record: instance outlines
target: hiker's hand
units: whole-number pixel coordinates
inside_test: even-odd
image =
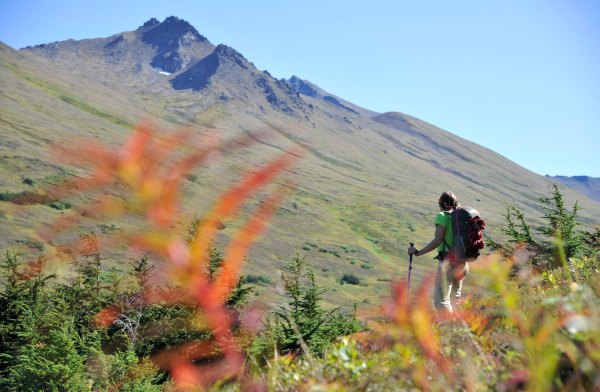
[[[408,254],[411,255],[415,253],[416,251],[417,253],[417,249],[413,246],[410,246],[408,249]]]

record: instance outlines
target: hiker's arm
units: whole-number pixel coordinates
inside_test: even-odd
[[[418,251],[417,257],[423,255],[437,248],[442,242],[444,238],[446,230],[444,226],[437,224],[434,237],[431,242]],[[412,246],[409,250],[409,254],[413,254],[417,250]]]

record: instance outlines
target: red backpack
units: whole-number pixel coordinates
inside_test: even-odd
[[[485,227],[485,223],[480,217],[478,211],[470,207],[459,207],[451,213],[451,220],[454,236],[454,246],[451,250],[456,261],[475,261],[480,254],[480,250],[484,248],[483,233]]]

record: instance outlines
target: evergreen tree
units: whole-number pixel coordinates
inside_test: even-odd
[[[256,339],[249,350],[251,355],[257,356],[261,359],[271,353],[274,347],[282,354],[299,352],[303,352],[308,355],[314,354],[320,356],[337,338],[365,329],[356,318],[341,313],[340,308],[327,310],[322,307],[321,302],[324,289],[316,284],[313,270],[307,269],[304,259],[297,256],[285,266],[287,273],[282,274],[282,278],[288,303],[268,317],[266,329],[261,336]]]
[[[538,231],[543,234],[549,236],[559,239],[559,243],[553,248],[561,247],[564,252],[564,256],[568,259],[579,254],[582,250],[584,245],[583,234],[578,228],[580,224],[577,220],[577,215],[580,208],[577,201],[570,212],[565,206],[563,197],[557,185],[553,185],[552,195],[549,197],[543,196],[539,198],[545,213],[544,217],[550,225],[538,227]]]
[[[547,225],[534,228],[536,232],[547,238],[542,241],[537,241],[532,234],[532,226],[526,222],[523,212],[513,206],[508,206],[505,216],[506,227],[501,229],[509,238],[509,242],[525,245],[536,254],[548,256],[550,266],[556,266],[561,265],[570,258],[581,254],[584,248],[586,238],[593,241],[593,236],[588,233],[587,237],[579,230],[578,213],[580,209],[579,205],[576,201],[571,211],[566,208],[562,193],[557,186],[553,185],[552,195],[539,197],[540,205],[544,212],[543,218],[547,221]]]
[[[531,225],[527,224],[523,212],[519,210],[519,209],[512,205],[507,205],[506,212],[503,216],[507,226],[501,229],[504,233],[508,235],[509,239],[508,241],[512,243],[523,244],[533,248],[538,248],[539,246],[532,236],[531,231]]]

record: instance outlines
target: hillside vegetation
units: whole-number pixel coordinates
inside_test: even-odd
[[[194,220],[183,235],[172,224],[182,212],[178,205],[180,186],[191,170],[218,149],[247,149],[244,138],[222,145],[207,145],[191,156],[179,154],[172,144],[153,138],[152,128],[142,125],[118,154],[97,146],[75,146],[65,151],[95,167],[87,177],[54,188],[53,196],[60,191],[84,193],[94,207],[66,213],[43,235],[61,251],[26,262],[7,250],[2,261],[3,285],[0,312],[0,384],[4,390],[134,391],[187,390],[410,390],[416,388],[424,390],[591,390],[599,387],[600,317],[600,233],[581,231],[579,204],[568,206],[558,188],[534,201],[546,212],[543,225],[534,227],[516,206],[507,207],[503,229],[509,240],[492,255],[479,257],[467,279],[468,295],[453,315],[434,314],[430,306],[431,275],[409,291],[405,280],[396,281],[377,318],[361,318],[355,309],[330,308],[323,301],[326,290],[316,283],[314,269],[300,256],[290,259],[277,281],[266,281],[259,276],[241,274],[249,249],[290,190],[273,182],[298,160],[301,152],[291,150],[278,155],[255,172],[249,172],[218,198],[206,214]],[[138,218],[138,230],[119,232],[119,239],[82,232],[74,242],[60,234],[72,231],[79,219],[100,219],[108,214],[116,218]],[[263,202],[245,219],[240,219],[237,232],[221,251],[214,247],[219,229],[257,192],[264,192]],[[251,297],[255,287],[266,284],[282,288],[282,299],[273,310],[256,307]],[[118,268],[108,266],[102,252],[124,246],[135,248],[140,256]],[[58,258],[65,261],[69,274],[59,277],[49,271]],[[101,191],[107,186],[126,189],[126,198],[114,198]],[[341,281],[349,287],[360,283],[362,276],[346,275]],[[156,166],[170,162],[166,177]]]

